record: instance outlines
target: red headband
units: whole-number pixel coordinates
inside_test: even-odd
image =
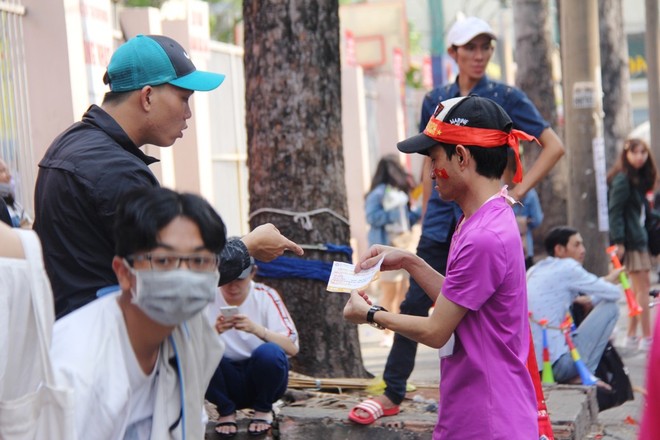
[[[513,183],[520,183],[523,175],[519,152],[519,139],[530,141],[534,141],[540,144],[536,138],[520,130],[514,129],[509,133],[500,130],[470,127],[449,124],[432,117],[429,121],[423,133],[428,136],[439,142],[450,144],[472,145],[486,148],[497,147],[507,144],[514,150],[516,163],[516,172],[513,179]]]

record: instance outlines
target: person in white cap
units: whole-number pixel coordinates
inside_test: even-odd
[[[524,131],[536,137],[543,148],[535,163],[510,193],[515,200],[519,200],[548,173],[564,153],[563,143],[525,94],[515,87],[489,79],[486,74],[486,68],[494,51],[493,42],[496,37],[488,22],[476,17],[468,17],[454,23],[447,34],[447,53],[457,62],[459,73],[455,82],[434,89],[425,96],[422,106],[419,130],[423,131],[439,102],[451,98],[474,94],[492,99],[506,111],[512,120],[514,128]],[[445,273],[452,235],[462,211],[455,202],[442,200],[433,189],[430,173],[430,161],[426,158],[423,179],[425,213],[422,222],[422,231],[416,254],[441,274]],[[414,368],[417,342],[398,334],[394,338],[383,375],[386,386],[385,393],[374,398],[386,410],[383,415],[395,415],[406,394],[406,383]],[[411,279],[410,286],[400,307],[400,313],[426,317],[433,303],[416,281]]]
[[[171,146],[183,133],[192,114],[189,101],[195,91],[209,91],[218,87],[226,77],[221,74],[197,70],[184,48],[173,39],[160,35],[138,35],[120,46],[113,54],[103,79],[110,89],[100,106],[92,105],[83,116],[82,121],[75,123],[54,140],[40,162],[35,191],[35,217],[34,228],[42,241],[45,264],[55,298],[55,309],[58,318],[94,300],[98,290],[118,284],[111,264],[114,254],[114,242],[112,232],[115,211],[124,194],[135,188],[160,186],[149,166],[157,161],[139,148],[146,144],[162,147]],[[241,239],[230,240],[223,253],[221,283],[232,281],[249,263],[249,256],[253,255],[262,261],[269,261],[289,249],[302,255],[302,249],[282,235],[272,224],[259,226]]]

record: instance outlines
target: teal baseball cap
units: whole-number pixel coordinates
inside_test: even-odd
[[[105,84],[108,84],[112,92],[122,92],[138,90],[147,85],[155,86],[165,84],[170,84],[185,89],[197,91],[209,91],[215,89],[223,82],[225,75],[221,74],[197,70],[184,48],[177,42],[171,38],[159,35],[137,35],[120,46],[113,54],[103,79]]]

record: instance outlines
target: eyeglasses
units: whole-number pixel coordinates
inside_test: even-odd
[[[182,262],[185,262],[188,268],[193,271],[200,272],[211,272],[218,269],[219,260],[219,256],[215,254],[195,254],[186,256],[173,254],[158,254],[146,253],[148,254],[130,255],[125,258],[133,267],[135,262],[141,262],[148,261],[150,265],[150,269],[159,271],[172,270],[180,268]]]

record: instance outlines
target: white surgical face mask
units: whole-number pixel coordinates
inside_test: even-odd
[[[138,306],[145,314],[155,321],[166,326],[176,326],[191,318],[204,309],[215,298],[219,279],[219,272],[198,272],[182,269],[164,271],[136,270],[129,268],[136,278],[136,287],[132,291],[133,295],[132,302]]]

